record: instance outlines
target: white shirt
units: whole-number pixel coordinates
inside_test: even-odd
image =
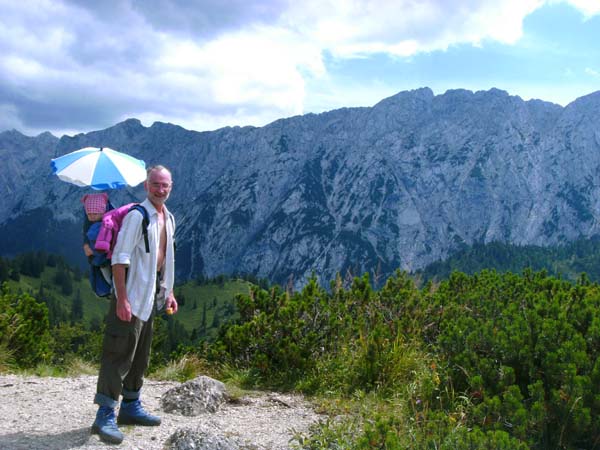
[[[147,198],[141,205],[145,207],[148,212],[149,217],[148,236],[150,253],[146,253],[142,229],[143,216],[140,212],[134,211],[126,215],[120,228],[111,260],[112,265],[119,264],[128,265],[126,288],[132,314],[143,321],[147,321],[152,312],[157,279],[157,262],[160,239],[159,233],[158,212]],[[160,293],[157,298],[157,306],[160,310],[164,305],[167,297],[172,293],[174,281],[174,219],[164,206],[164,215],[167,239],[165,259],[162,276]]]

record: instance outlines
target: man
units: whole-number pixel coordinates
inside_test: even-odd
[[[114,289],[106,324],[97,390],[94,401],[99,407],[92,429],[92,433],[98,433],[103,441],[120,444],[124,437],[116,424],[160,425],[161,419],[146,412],[140,403],[140,392],[145,371],[148,367],[155,311],[164,309],[175,314],[178,308],[177,302],[173,294],[174,272],[174,241],[175,221],[165,205],[172,188],[171,172],[161,165],[149,168],[144,186],[148,197],[141,205],[147,209],[149,221],[147,232],[150,252],[146,252],[142,229],[143,215],[138,211],[131,211],[124,218],[111,259],[112,265]],[[116,422],[114,413],[120,395],[123,397]]]

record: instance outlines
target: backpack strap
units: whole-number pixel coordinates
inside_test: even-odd
[[[148,232],[149,220],[149,215],[145,207],[140,204],[135,204],[130,208],[129,212],[133,210],[137,210],[141,213],[143,218],[142,223],[142,232],[143,234],[146,253],[150,253],[149,244]]]
[[[173,250],[175,253],[177,246],[177,245],[175,237],[176,226],[175,225],[175,219],[173,215],[169,211],[168,216],[169,214],[169,219],[171,222],[173,233],[172,239],[173,241]]]

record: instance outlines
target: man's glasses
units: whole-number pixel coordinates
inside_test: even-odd
[[[167,189],[171,189],[172,187],[172,183],[150,183],[150,187],[153,189],[161,189],[159,188]]]

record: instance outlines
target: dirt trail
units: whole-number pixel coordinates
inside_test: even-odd
[[[95,390],[96,376],[82,376],[74,378],[26,377],[0,374],[0,449],[12,450],[121,449],[135,449],[144,450],[163,449],[165,441],[179,428],[188,428],[219,433],[250,445],[257,449],[288,449],[295,432],[306,432],[311,424],[322,418],[300,396],[268,393],[253,393],[243,398],[240,402],[223,405],[217,413],[188,417],[161,412],[159,400],[162,394],[180,383],[145,380],[142,401],[147,410],[162,416],[162,425],[157,427],[124,426],[120,428],[126,436],[121,446],[112,446],[101,442],[97,435],[90,435],[90,429],[97,407],[92,403]]]

